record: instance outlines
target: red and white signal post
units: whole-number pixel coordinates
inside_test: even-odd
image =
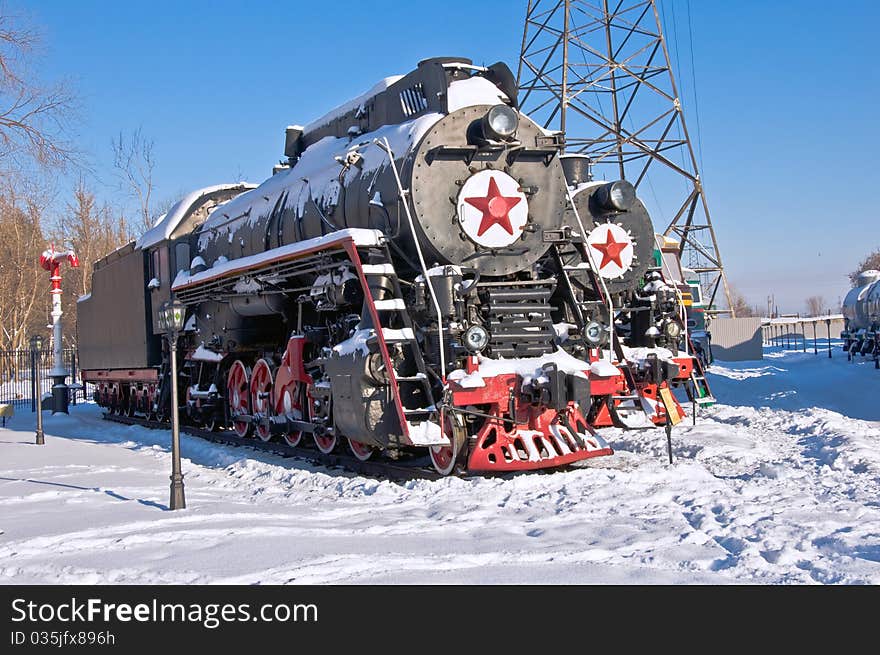
[[[72,249],[62,252],[56,251],[53,244],[49,249],[43,252],[40,258],[40,265],[50,273],[52,303],[53,337],[54,354],[53,365],[50,375],[53,379],[52,393],[53,397],[53,413],[68,413],[68,389],[64,379],[69,375],[69,371],[64,368],[61,319],[62,313],[61,264],[66,260],[71,267],[75,268],[79,267],[79,261]]]

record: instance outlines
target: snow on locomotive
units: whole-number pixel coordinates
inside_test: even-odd
[[[138,240],[95,264],[92,296],[80,300],[78,334],[83,378],[97,385],[97,401],[111,411],[162,417],[169,413],[168,352],[163,352],[156,309],[173,295],[187,306],[188,322],[181,343],[186,414],[192,423],[267,440],[278,437],[295,447],[310,442],[327,454],[344,440],[358,459],[427,451],[436,470],[502,471],[553,467],[613,452],[595,428],[665,423],[682,408],[663,389],[683,384],[693,375],[694,358],[678,349],[684,338],[680,295],[664,281],[649,215],[628,182],[593,182],[583,157],[561,155],[563,135],[548,132],[518,111],[515,78],[502,62],[484,69],[460,58],[434,58],[404,76],[389,79],[309,125],[286,129],[285,159],[262,185],[223,185],[189,194]]]

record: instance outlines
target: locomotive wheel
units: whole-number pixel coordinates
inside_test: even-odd
[[[375,448],[366,444],[347,438],[348,444],[351,451],[359,461],[366,461],[371,458],[371,457],[375,451]]]
[[[264,442],[268,442],[272,436],[270,426],[266,421],[271,415],[271,404],[270,400],[273,386],[273,377],[272,370],[265,359],[259,359],[254,367],[250,382],[251,401],[253,410],[255,434]]]
[[[433,446],[429,447],[429,452],[432,464],[437,472],[441,475],[446,476],[451,474],[455,467],[459,452],[460,447],[454,439],[452,446]]]
[[[453,416],[447,415],[444,421],[445,434],[451,440],[451,445],[445,446],[429,446],[429,453],[431,461],[436,471],[443,476],[448,476],[455,470],[456,465],[463,455],[463,446],[465,442],[465,433],[463,421],[459,415]]]
[[[275,403],[275,411],[277,415],[284,416],[290,415],[296,420],[302,420],[307,421],[310,419],[306,415],[308,408],[308,404],[303,404],[303,384],[296,382],[285,387],[281,392]],[[283,434],[284,441],[290,446],[295,447],[301,443],[304,434],[303,431],[295,431],[289,432],[285,431]]]
[[[234,432],[238,436],[243,438],[249,435],[252,423],[235,420],[240,415],[250,414],[249,372],[247,368],[240,360],[235,360],[229,371],[227,385],[227,402]]]
[[[332,434],[319,436],[315,433],[313,437],[316,445],[319,451],[325,454],[331,453],[337,445],[337,434]]]
[[[136,412],[137,404],[137,399],[136,395],[133,389],[129,392],[128,401],[126,405],[125,412],[126,416],[130,417],[134,417]]]

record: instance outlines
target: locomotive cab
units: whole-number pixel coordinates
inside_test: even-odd
[[[192,232],[200,226],[215,208],[245,191],[255,188],[254,184],[239,183],[219,185],[200,189],[188,194],[176,203],[164,214],[159,217],[152,228],[144,233],[135,243],[135,247],[144,251],[148,264],[148,279],[145,283],[150,295],[152,310],[151,315],[152,333],[161,334],[158,319],[158,311],[162,304],[170,299],[172,282],[180,271],[190,271],[194,262],[190,258],[190,240]]]

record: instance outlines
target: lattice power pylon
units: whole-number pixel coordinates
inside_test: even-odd
[[[656,0],[529,0],[518,72],[521,109],[544,124],[544,128],[565,132],[566,152],[587,154],[592,161],[594,175],[605,169],[615,179],[629,179],[647,202],[654,201],[653,213],[669,221],[664,234],[679,239],[681,263],[699,274],[704,296],[712,307],[721,286],[729,309],[733,306],[694,151],[688,132],[663,32]]]

